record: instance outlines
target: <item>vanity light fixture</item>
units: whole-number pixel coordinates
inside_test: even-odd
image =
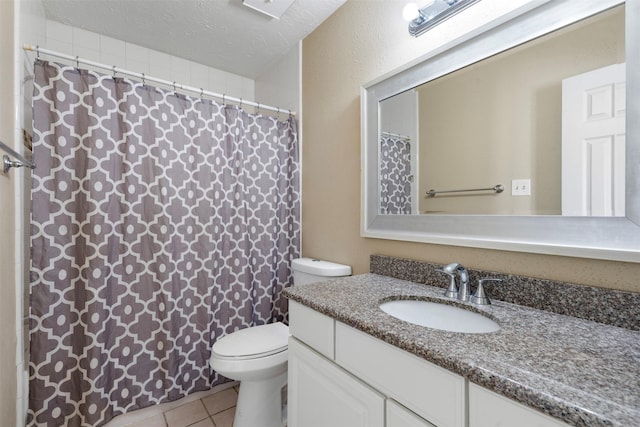
[[[409,22],[408,31],[412,36],[417,37],[436,25],[442,22],[480,0],[429,0],[424,6],[420,7],[415,3],[408,3],[403,10],[403,18]]]

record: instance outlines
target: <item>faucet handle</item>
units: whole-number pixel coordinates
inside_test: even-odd
[[[461,266],[460,265],[460,264],[455,262],[446,265],[440,270],[437,271],[442,271],[448,274],[455,274],[456,269]]]
[[[484,282],[493,281],[501,283],[502,279],[490,278],[486,278],[478,280],[478,285],[476,290],[474,294],[470,298],[470,302],[480,305],[488,305],[492,303],[484,291],[484,285],[483,287]]]
[[[455,277],[455,273],[451,272],[441,269],[437,269],[434,271],[445,274],[449,276],[450,280],[449,286],[445,292],[445,296],[448,297],[453,298],[457,298],[458,294],[458,288],[456,284]]]

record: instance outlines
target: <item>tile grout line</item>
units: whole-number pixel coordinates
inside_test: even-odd
[[[200,402],[201,406],[204,407],[206,416],[199,420],[193,422],[184,427],[191,427],[208,419],[210,420],[211,424],[215,427],[218,425],[213,417],[227,411],[231,410],[235,410],[237,405],[235,403],[227,408],[221,409],[216,412],[212,413],[209,409],[205,403],[205,399],[210,399],[219,393],[223,393],[224,390],[209,396],[193,401],[193,403]],[[181,407],[177,407],[162,413],[162,417],[165,427],[174,427],[169,424],[167,413],[178,409]],[[235,402],[237,403],[237,397],[238,392],[235,387],[231,387],[230,390],[234,390],[235,394]],[[184,406],[189,404],[185,404]]]

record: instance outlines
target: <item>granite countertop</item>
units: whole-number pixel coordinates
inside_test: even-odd
[[[377,307],[381,301],[391,299],[438,299],[458,306],[461,302],[443,297],[444,289],[374,274],[346,277],[312,285],[287,288],[284,294],[289,298],[460,375],[472,382],[575,426],[613,426],[628,427],[640,425],[640,332],[594,322],[495,300],[488,307],[465,303],[471,310],[483,313],[498,322],[501,327],[500,331],[483,334],[454,333],[414,325],[389,316]]]

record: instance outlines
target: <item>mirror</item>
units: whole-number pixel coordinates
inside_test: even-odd
[[[380,214],[475,214],[624,216],[624,156],[615,156],[624,153],[624,4],[601,13],[381,101],[379,105],[381,129],[380,142]],[[588,163],[571,161],[584,151],[600,151],[587,159]],[[587,123],[573,109],[593,110]],[[585,147],[579,134],[585,129],[591,133]],[[493,190],[494,185],[501,185],[504,190]],[[451,173],[453,168],[465,173]],[[461,191],[465,189],[482,189],[478,191]]]
[[[639,110],[637,95],[624,98],[638,82],[638,45],[632,33],[637,33],[639,0],[591,2],[552,1],[544,4],[475,37],[458,43],[414,65],[362,87],[363,145],[362,236],[640,262],[640,220],[638,124],[624,119]],[[599,124],[607,107],[618,127],[606,137],[583,136],[575,111],[591,111]],[[623,74],[609,85],[597,83],[586,89],[588,96],[579,91],[585,75],[598,68],[610,75],[612,67]],[[541,70],[534,68],[532,57],[546,61]],[[611,87],[613,95],[608,102],[601,88]],[[628,58],[625,66],[625,8]],[[583,108],[573,101],[586,100]],[[628,84],[625,92],[625,71]]]

